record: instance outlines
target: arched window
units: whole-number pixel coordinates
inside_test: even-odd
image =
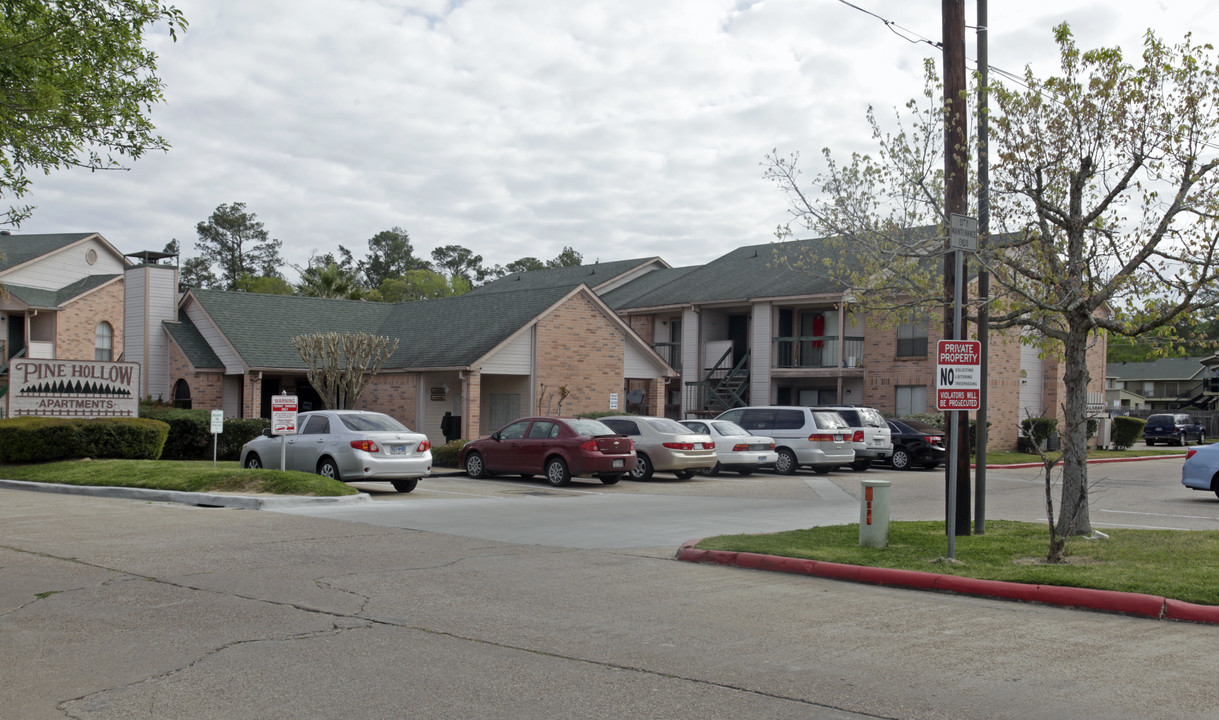
[[[185,379],[179,379],[174,383],[173,390],[173,403],[174,407],[185,409],[191,409],[192,405],[189,386]]]
[[[107,322],[103,321],[97,325],[95,332],[95,361],[113,361],[113,327]]]

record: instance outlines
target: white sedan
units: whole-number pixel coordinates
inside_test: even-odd
[[[717,464],[706,473],[713,476],[718,474],[721,470],[733,470],[743,476],[751,475],[762,466],[775,463],[778,458],[773,438],[752,435],[746,430],[733,422],[721,420],[687,420],[680,423],[696,432],[709,434],[715,442]]]

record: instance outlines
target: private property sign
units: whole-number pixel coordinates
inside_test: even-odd
[[[961,340],[939,340],[937,348],[937,389],[936,408],[941,411],[975,411],[980,409],[981,371],[981,349],[979,341]]]
[[[127,362],[102,362],[74,360],[18,359],[12,361],[10,368],[10,385],[8,393],[8,416],[13,417],[138,417],[140,364]]]

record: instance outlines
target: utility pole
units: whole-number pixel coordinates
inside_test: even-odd
[[[988,357],[989,347],[989,271],[979,262],[978,285],[978,337],[981,348],[981,380],[980,405],[977,413],[975,493],[974,532],[980,535],[985,533],[987,429],[987,414],[989,371]],[[988,82],[988,19],[987,0],[977,0],[977,37],[979,76],[978,99],[978,214],[979,248],[983,249],[988,241],[989,225],[989,183]]]
[[[945,225],[950,214],[968,215],[968,144],[966,91],[964,0],[942,0],[944,101],[946,105],[945,130]],[[952,518],[949,545],[951,558],[953,547],[952,535],[970,535],[970,504],[968,412],[951,411],[945,415],[956,432],[950,438],[950,451],[956,454],[956,467],[964,469],[964,482],[957,481],[950,467],[946,467],[946,518]],[[958,327],[954,317],[956,294],[957,272],[961,272],[961,285],[967,286],[965,265],[956,263],[955,252],[946,253],[944,261],[945,292],[944,339],[967,339],[963,319]],[[960,300],[964,304],[964,291]]]

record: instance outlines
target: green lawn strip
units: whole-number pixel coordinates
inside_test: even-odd
[[[290,471],[242,469],[237,462],[220,462],[215,468],[210,461],[74,460],[24,465],[0,465],[0,478],[72,485],[129,487],[192,492],[240,492],[322,496],[336,496],[358,494],[358,490],[340,482],[310,473]]]
[[[1119,450],[1089,450],[1087,456],[1089,460],[1104,459],[1149,457],[1163,455],[1184,456],[1189,448],[1183,447],[1173,449],[1165,448],[1144,449],[1146,448]],[[1041,459],[1038,455],[1011,451],[987,451],[987,465],[999,465],[1029,463],[1040,463]],[[1061,458],[1061,451],[1047,453],[1047,456],[1056,460]]]
[[[860,547],[858,524],[822,527],[760,535],[730,535],[707,538],[697,544],[699,549],[757,553],[846,564],[941,573],[981,579],[1112,590],[1157,595],[1202,604],[1219,605],[1219,587],[1212,559],[1219,554],[1219,531],[1192,531],[1105,529],[1108,539],[1070,538],[1067,544],[1068,564],[1045,565],[1049,529],[1043,524],[988,520],[986,534],[956,537],[956,563],[945,562],[946,541],[943,522],[891,522],[888,547],[881,549]]]

